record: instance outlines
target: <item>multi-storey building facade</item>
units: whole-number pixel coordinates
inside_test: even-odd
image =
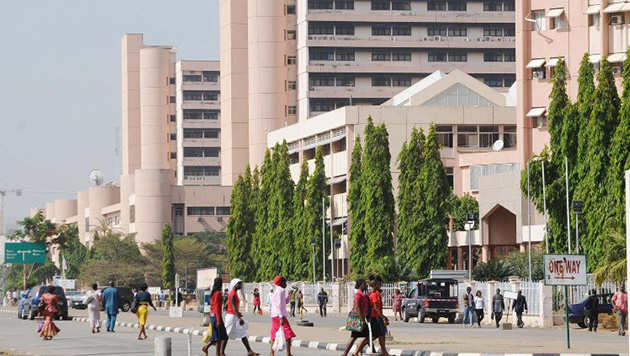
[[[77,224],[82,242],[89,244],[92,237],[91,231],[104,222],[117,231],[136,234],[136,242],[151,242],[159,238],[164,224],[170,224],[177,234],[188,234],[204,230],[225,231],[230,213],[229,202],[231,187],[220,187],[221,161],[220,87],[219,63],[215,61],[176,61],[176,47],[144,45],[142,34],[128,34],[122,37],[122,169],[119,186],[113,182],[78,192],[77,200],[61,200],[46,204],[45,217],[59,224]]]
[[[233,134],[223,138],[223,184],[231,184],[244,170],[247,161],[254,166],[262,162],[268,132],[347,105],[378,105],[437,70],[448,72],[458,68],[499,91],[507,91],[515,79],[515,54],[514,1],[412,0],[289,0],[281,1],[241,0],[222,0],[221,5],[221,45],[223,126]]]

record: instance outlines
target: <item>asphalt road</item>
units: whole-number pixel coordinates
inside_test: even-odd
[[[92,334],[87,323],[67,321],[55,322],[61,330],[60,334],[51,341],[43,341],[36,332],[36,321],[20,320],[13,314],[0,314],[0,351],[9,351],[16,355],[65,356],[88,356],[141,355],[154,356],[154,339],[158,336],[172,337],[173,356],[187,355],[187,336],[181,334],[165,333],[148,330],[149,339],[142,341],[137,340],[138,329],[122,327],[117,327],[115,333],[108,333],[103,330],[100,334]],[[245,349],[240,341],[230,340],[226,351],[226,355],[245,355]],[[200,349],[202,345],[200,337],[193,337],[192,355],[201,355]],[[262,355],[269,355],[269,345],[256,343],[251,347]],[[313,355],[314,350],[293,348],[291,354],[303,356]],[[317,354],[324,356],[338,354],[317,349]]]

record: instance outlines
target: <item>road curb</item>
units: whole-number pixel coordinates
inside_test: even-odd
[[[391,355],[398,356],[629,356],[626,354],[590,354],[550,353],[448,353],[424,351],[396,349],[393,348],[388,350]],[[346,346],[345,344],[330,342],[311,341],[294,339],[291,344],[294,347],[306,348],[318,350],[339,351],[344,351]],[[200,330],[192,328],[175,327],[156,325],[147,325],[146,329],[151,330],[188,335],[203,336],[206,334],[206,330]],[[258,343],[271,344],[271,337],[255,336],[248,336],[248,341]],[[116,322],[116,326],[134,328],[140,328],[139,323],[123,322]],[[89,319],[84,317],[72,317],[71,321],[78,322],[89,322]],[[0,309],[1,313],[17,314],[17,311],[12,310]],[[353,346],[352,352],[356,351],[356,346]],[[101,321],[101,325],[105,325],[106,321]],[[377,351],[381,348],[377,347]]]

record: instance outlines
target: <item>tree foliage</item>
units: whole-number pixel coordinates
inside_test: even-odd
[[[479,204],[476,198],[471,195],[467,193],[460,197],[453,197],[452,203],[453,217],[453,231],[461,231],[465,230],[465,225],[467,222],[467,214],[472,213],[475,217],[475,222],[473,228],[475,230],[479,228],[478,220],[479,214]]]
[[[478,263],[474,268],[472,274],[475,281],[485,282],[490,281],[497,281],[502,282],[507,281],[510,276],[514,275],[514,268],[506,260],[502,259],[494,259],[486,263],[482,262]]]
[[[169,225],[165,225],[162,231],[162,242],[164,249],[163,257],[162,262],[162,284],[163,288],[170,289],[174,287],[175,279],[175,263],[174,248],[173,241],[174,237],[172,229]]]
[[[350,217],[350,233],[349,237],[350,247],[350,252],[349,261],[352,273],[356,277],[363,274],[365,270],[365,257],[367,250],[367,243],[365,237],[365,208],[361,203],[362,181],[362,162],[363,148],[361,142],[360,136],[356,136],[351,156],[350,171],[349,169],[350,176],[348,198],[348,209]]]
[[[330,253],[330,243],[326,233],[328,229],[322,229],[322,222],[324,218],[322,207],[329,207],[329,199],[326,193],[328,189],[326,180],[322,149],[319,146],[316,150],[314,160],[315,168],[311,176],[308,181],[306,205],[305,206],[305,223],[309,236],[315,237],[315,243],[316,277],[323,274],[322,264],[316,262],[323,256],[323,248]],[[312,272],[309,268],[309,280],[313,280]],[[310,260],[312,266],[312,257]],[[326,269],[330,272],[330,268]]]
[[[78,278],[82,267],[87,261],[89,257],[89,250],[79,241],[78,228],[76,225],[66,225],[58,227],[58,235],[65,235],[64,239],[66,243],[64,247],[60,249],[60,257],[63,261],[65,257],[67,267],[66,272],[66,278],[73,279]]]
[[[255,232],[255,213],[251,198],[253,186],[253,181],[250,168],[248,165],[244,176],[239,176],[231,194],[231,217],[228,223],[228,244],[229,266],[231,275],[238,276],[245,281],[255,281],[255,271],[251,251],[253,243],[253,236]]]
[[[603,229],[603,242],[606,247],[603,254],[601,264],[594,272],[596,283],[601,284],[606,281],[622,282],[627,279],[627,248],[624,228],[622,223],[617,218],[610,218],[606,223]]]
[[[305,204],[307,196],[307,192],[309,176],[308,164],[305,159],[301,164],[300,176],[293,195],[293,218],[292,222],[293,240],[293,253],[290,254],[293,260],[292,264],[293,266],[292,274],[295,280],[307,280],[310,276],[310,280],[313,280],[312,272],[313,260],[314,257],[311,251],[311,238],[316,236],[311,236],[306,223],[305,216]]]
[[[514,251],[507,256],[505,260],[512,268],[513,275],[520,277],[523,280],[529,280],[529,252],[524,252]],[[532,249],[532,281],[540,281],[544,280],[544,270],[543,272],[544,263],[543,258],[544,254],[539,251]]]

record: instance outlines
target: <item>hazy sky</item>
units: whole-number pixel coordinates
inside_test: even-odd
[[[26,191],[57,191],[73,192],[86,189],[90,184],[88,177],[91,170],[97,168],[104,172],[105,180],[118,180],[116,172],[116,128],[121,126],[121,74],[120,39],[124,33],[144,33],[145,44],[172,45],[178,47],[178,59],[218,59],[219,51],[218,0],[0,0],[0,189],[22,189],[26,192],[20,197],[10,194],[5,199],[6,221],[8,227],[28,214],[30,208],[40,207],[48,201],[63,198],[76,198],[76,194],[30,193]]]

